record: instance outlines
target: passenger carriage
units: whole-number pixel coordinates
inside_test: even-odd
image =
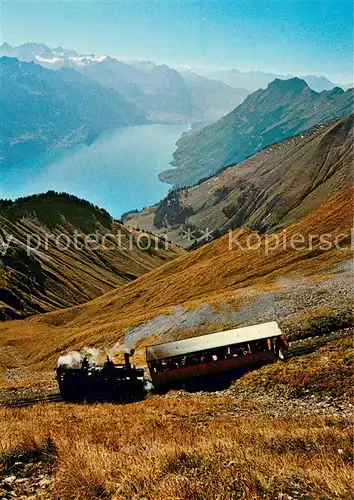
[[[284,359],[284,353],[287,348],[287,343],[276,321],[235,329],[146,347],[146,358],[154,388],[168,387],[195,379],[201,379],[244,370],[262,364]]]

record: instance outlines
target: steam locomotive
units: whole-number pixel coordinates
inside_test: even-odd
[[[235,373],[278,360],[284,360],[284,354],[288,345],[276,321],[255,325],[147,347],[146,358],[153,386],[157,392],[164,392],[173,387],[186,387],[190,381],[203,381],[220,379],[224,376],[230,377]],[[130,363],[130,355],[135,354],[133,350],[124,354],[125,364],[115,364],[108,356],[103,365],[94,364],[77,352],[78,360],[73,364],[59,363],[56,376],[62,398],[68,401],[84,401],[121,400],[143,398],[145,390],[144,370],[136,368]]]
[[[108,355],[103,365],[98,365],[94,363],[90,363],[86,355],[77,363],[72,366],[67,366],[64,364],[58,364],[56,371],[56,377],[59,387],[60,394],[63,400],[75,402],[108,401],[138,399],[143,397],[144,393],[144,370],[134,367],[130,361],[130,356],[135,353],[133,351],[124,354],[124,364],[115,364]]]

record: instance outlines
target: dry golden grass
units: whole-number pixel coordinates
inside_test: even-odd
[[[38,251],[34,250],[29,257],[21,245],[11,244],[7,258],[0,258],[0,286],[6,289],[6,304],[0,303],[0,318],[2,310],[6,319],[4,308],[12,308],[21,317],[40,312],[45,312],[81,304],[119,287],[171,260],[184,254],[182,250],[171,245],[166,250],[161,243],[158,249],[153,239],[150,251],[143,251],[139,246],[139,233],[128,229],[117,222],[113,223],[109,229],[99,225],[94,227],[96,238],[108,238],[105,245],[97,245],[97,249],[91,244],[79,246],[82,241],[88,241],[88,235],[74,226],[65,227],[58,224],[50,230],[40,221],[28,216],[20,218],[14,222],[3,218],[0,213],[1,228],[26,247],[29,243],[35,249],[38,242],[42,242]],[[61,245],[60,235],[72,242],[65,251]],[[78,242],[74,243],[73,230],[77,230]],[[73,214],[77,213],[73,207]],[[44,239],[45,232],[47,240]]]
[[[277,236],[264,237],[261,250],[245,250],[234,247],[230,251],[228,235],[184,257],[175,260],[141,277],[134,282],[84,305],[35,317],[24,321],[8,322],[0,325],[0,348],[10,345],[15,349],[20,363],[38,370],[53,368],[59,353],[69,348],[77,348],[89,344],[109,346],[123,340],[127,328],[144,323],[159,315],[169,313],[172,306],[179,305],[189,310],[203,304],[217,305],[222,302],[232,302],[234,306],[242,303],[242,289],[253,287],[259,291],[272,289],[277,278],[284,276],[320,277],[338,263],[351,258],[350,239],[352,217],[353,189],[349,189],[329,199],[327,203],[287,229],[288,238],[297,233],[305,235],[328,233],[342,242],[342,248],[333,248],[327,251],[319,251],[319,238],[313,239],[313,249],[295,250],[278,248],[266,255],[263,246]],[[250,233],[246,229],[243,234],[243,241]]]
[[[234,384],[235,388],[267,391],[268,390],[276,391],[280,394],[285,391],[286,395],[297,396],[307,390],[312,394],[331,396],[354,401],[354,387],[353,364],[354,355],[353,338],[352,330],[338,340],[334,340],[309,355],[294,358],[284,363],[277,363],[265,366],[260,369],[246,374]]]
[[[300,498],[305,499],[350,499],[352,492],[352,421],[348,416],[315,414],[316,405],[312,404],[304,410],[289,400],[280,398],[280,388],[287,386],[290,394],[308,387],[312,393],[322,393],[350,397],[352,343],[349,335],[333,341],[314,354],[267,366],[243,376],[227,394],[186,394],[174,391],[165,396],[149,396],[146,401],[123,405],[104,404],[98,405],[48,404],[25,408],[0,408],[0,473],[9,474],[14,461],[52,463],[53,485],[49,498],[61,500],[88,500],[98,498],[164,500],[211,500]],[[267,405],[256,394],[268,395],[268,388],[278,395]],[[257,390],[247,398],[237,396],[236,388]]]
[[[278,498],[285,492],[292,496],[296,491],[304,498],[350,498],[353,477],[351,462],[351,433],[348,420],[337,417],[312,417],[294,416],[274,418],[263,414],[255,404],[228,397],[194,396],[193,398],[153,397],[145,402],[122,406],[100,405],[90,407],[60,404],[34,407],[29,409],[0,409],[1,459],[4,466],[17,459],[46,449],[55,450],[54,487],[52,499],[92,499],[96,498],[184,500]],[[241,407],[249,413],[238,417],[237,412]]]

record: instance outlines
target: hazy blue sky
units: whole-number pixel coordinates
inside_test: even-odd
[[[85,53],[109,54],[121,59],[148,59],[174,66],[186,65],[221,68],[257,69],[296,74],[323,74],[339,82],[351,81],[352,71],[353,29],[353,7],[351,1],[326,0],[322,1],[223,1],[123,1],[97,1],[90,2],[31,2],[21,1],[2,2],[2,39],[14,45],[30,41],[42,42],[52,46],[59,45]]]

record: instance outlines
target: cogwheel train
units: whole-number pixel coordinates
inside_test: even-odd
[[[284,353],[289,346],[276,321],[214,333],[146,347],[146,360],[152,384],[157,392],[165,391],[174,387],[183,387],[191,381],[199,381],[216,380],[226,376],[231,378],[245,370],[278,360],[284,360]],[[131,397],[142,397],[147,380],[144,376],[144,369],[135,368],[130,362],[129,357],[133,352],[125,353],[125,365],[116,364],[108,357],[102,366],[91,365],[86,357],[82,357],[72,366],[58,365],[57,378],[61,395],[66,400],[88,400],[117,399]]]

